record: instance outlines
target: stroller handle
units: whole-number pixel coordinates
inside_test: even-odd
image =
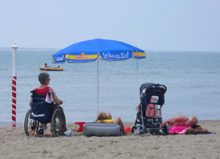
[[[164,89],[164,93],[166,93],[167,89],[168,88],[164,85],[160,84],[152,84],[154,85],[149,86],[146,91],[150,90],[152,88],[159,87]]]

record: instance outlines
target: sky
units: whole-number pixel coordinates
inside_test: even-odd
[[[213,51],[220,52],[220,0],[0,0],[0,47],[10,47],[16,42],[17,46],[21,48],[64,48],[76,42],[97,38],[112,39],[125,42],[145,50],[176,51]]]

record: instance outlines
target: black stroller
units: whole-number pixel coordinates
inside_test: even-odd
[[[141,101],[138,107],[137,108],[137,116],[135,121],[135,125],[132,128],[132,132],[136,134],[141,134],[148,133],[158,135],[168,135],[169,133],[168,125],[162,126],[162,119],[161,110],[163,105],[165,101],[164,99],[164,95],[167,89],[168,88],[164,85],[151,83],[145,83],[141,85],[140,90],[140,101]]]

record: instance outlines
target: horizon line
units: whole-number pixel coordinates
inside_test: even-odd
[[[169,50],[155,49],[142,49],[146,52],[219,52],[220,54],[220,51],[209,51],[195,50]],[[19,48],[22,49],[51,49],[55,50],[53,49],[60,50],[64,48],[45,48],[41,47],[43,48],[39,47],[40,48],[34,47],[18,47],[19,50]],[[11,49],[11,47],[1,47],[0,45],[0,49]]]

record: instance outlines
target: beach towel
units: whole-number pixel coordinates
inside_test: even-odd
[[[45,102],[49,103],[50,104],[54,101],[53,96],[51,91],[50,90],[47,94],[46,99],[45,97]]]
[[[169,127],[169,133],[172,134],[185,134],[185,131],[190,127],[188,126],[173,126]]]
[[[172,134],[178,134],[182,135],[185,134],[186,130],[191,127],[187,126],[172,126],[170,127],[169,128],[169,133]],[[195,136],[196,135],[209,134],[217,134],[214,132],[196,132]]]
[[[216,134],[216,132],[197,132],[196,135],[211,134]]]

